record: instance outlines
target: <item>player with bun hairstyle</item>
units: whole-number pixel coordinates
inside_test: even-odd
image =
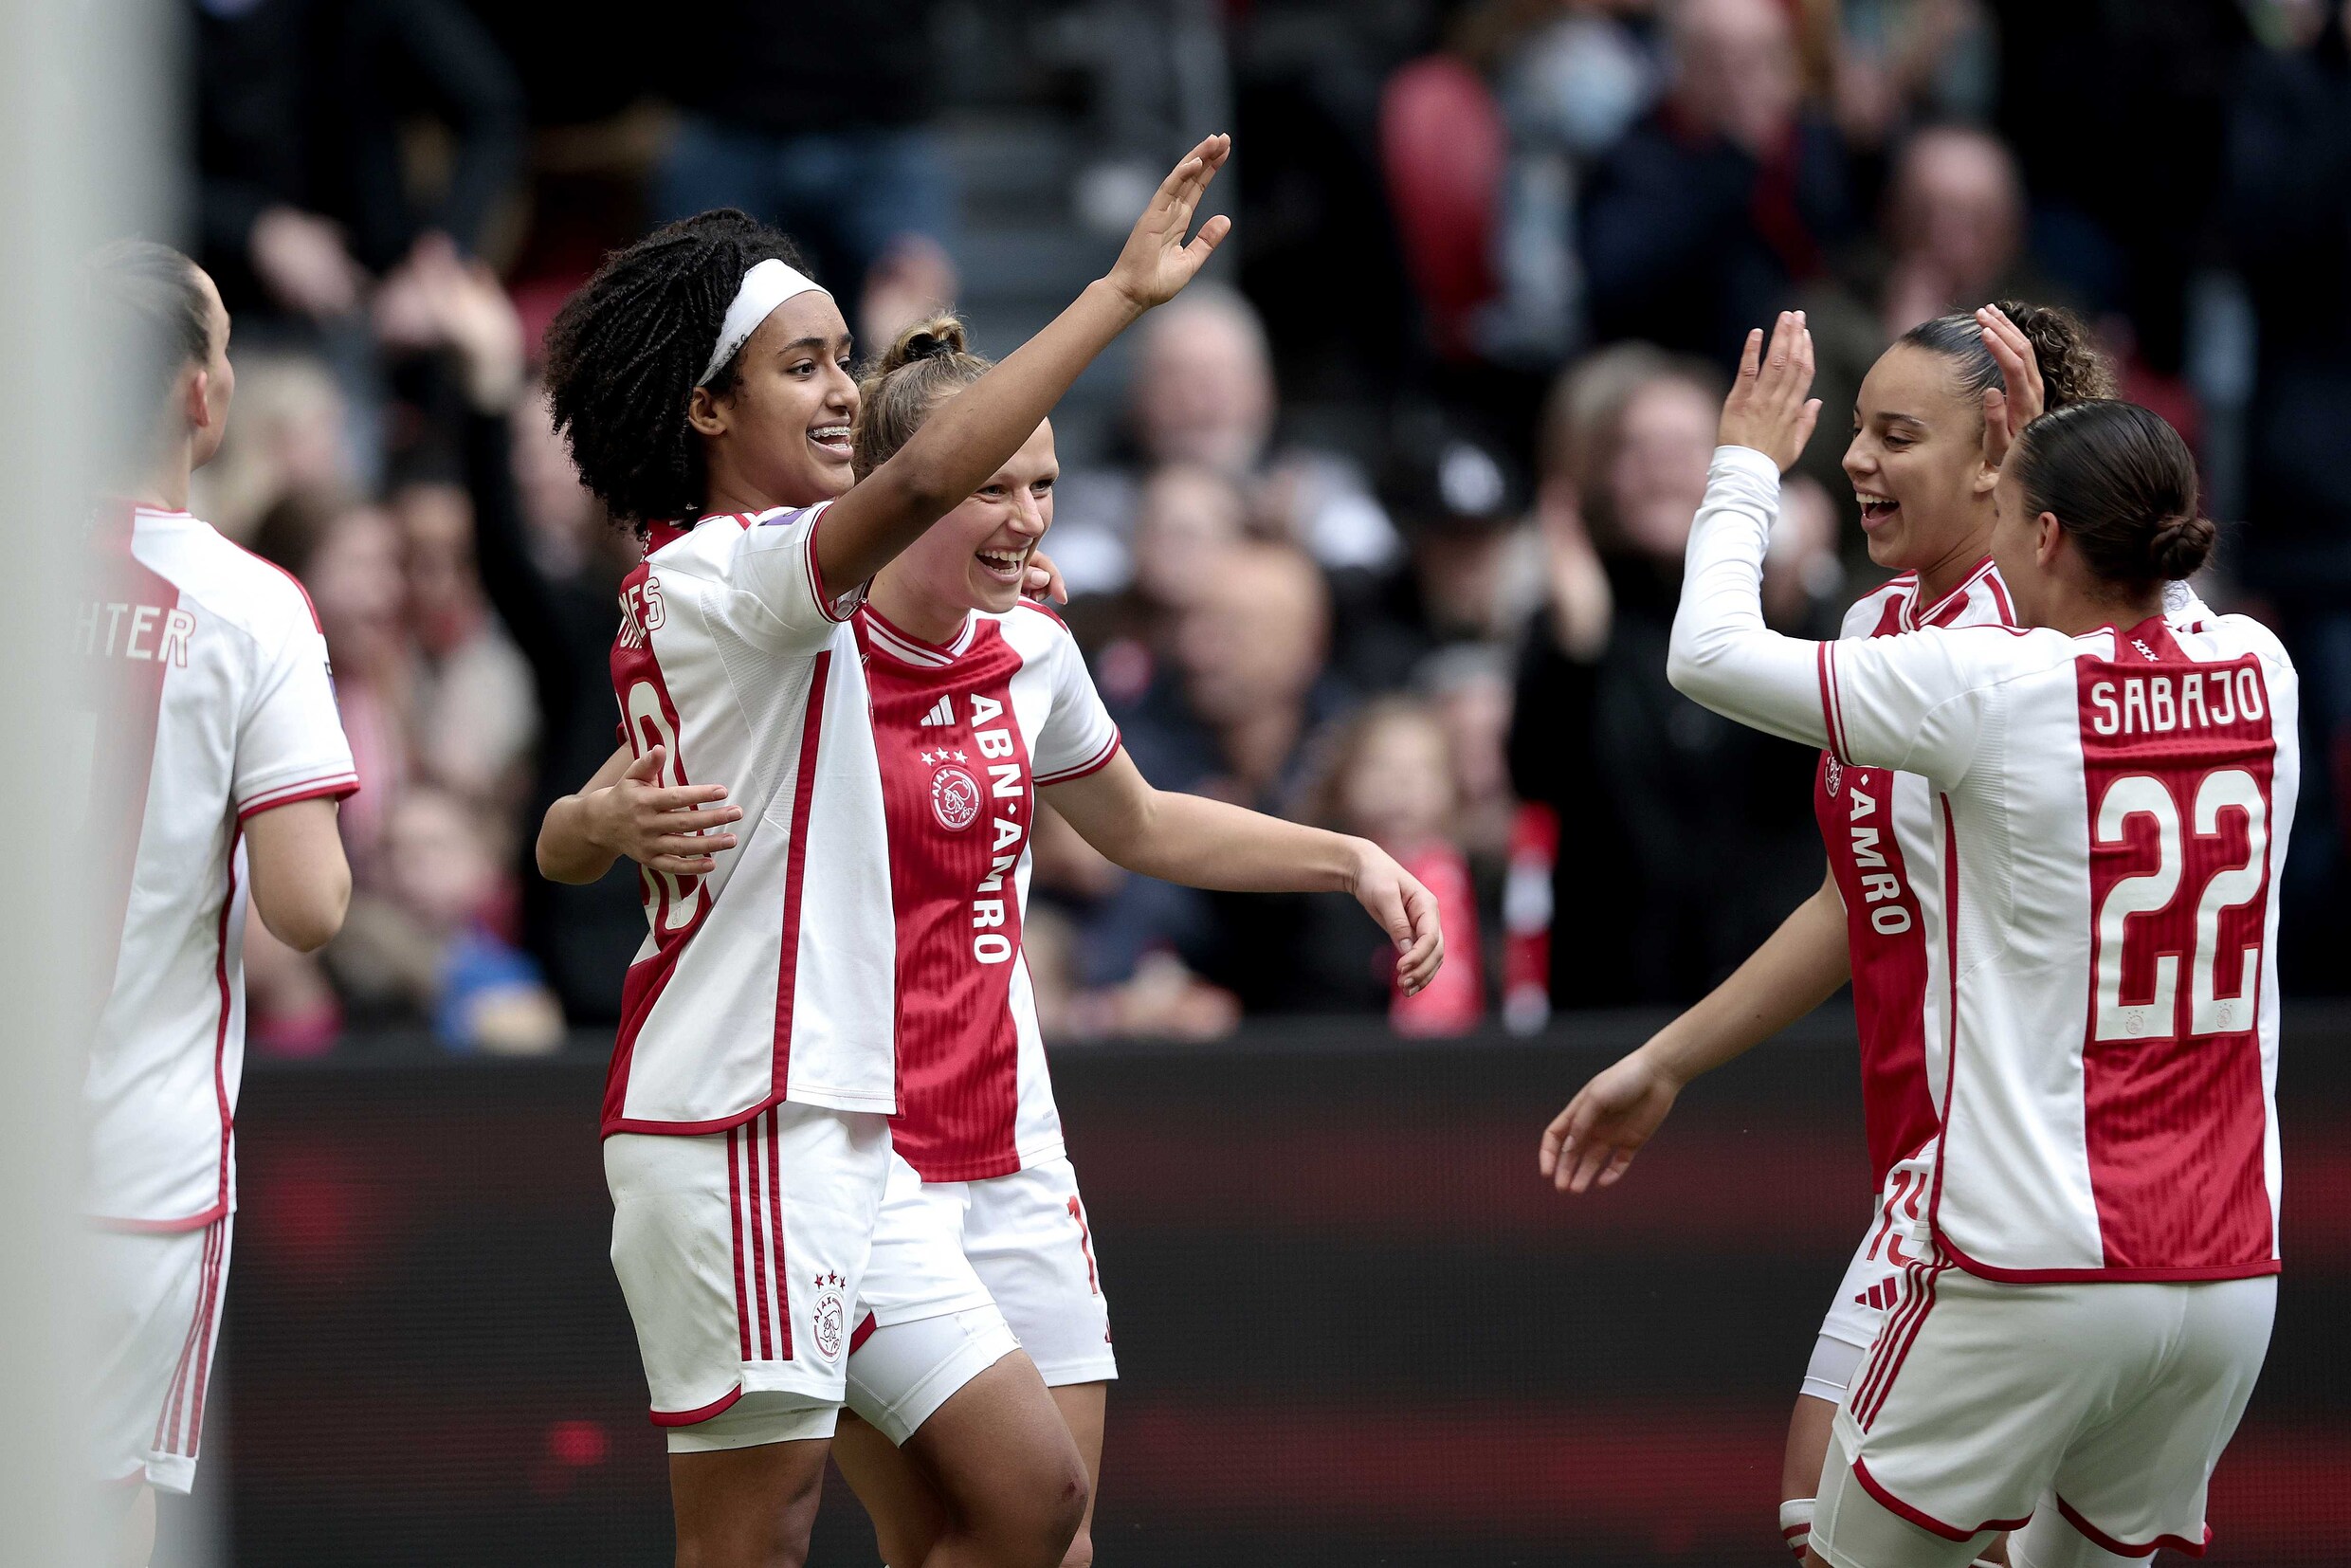
[[[212,280],[187,256],[155,242],[123,239],[100,248],[82,269],[102,397],[96,406],[106,496],[89,514],[75,643],[93,702],[63,739],[83,830],[98,841],[95,904],[106,918],[103,996],[91,998],[82,1097],[92,1364],[84,1390],[94,1474],[120,1530],[108,1562],[144,1568],[155,1541],[155,1490],[188,1494],[195,1475],[239,1203],[234,1121],[245,1051],[244,946],[249,914],[289,947],[315,952],[341,928],[353,885],[337,827],[338,802],[360,787],[334,700],[325,641],[304,590],[286,573],[234,544],[188,510],[192,473],[219,451],[231,408],[230,319]]]
[[[1668,659],[1673,684],[1702,704],[1769,733],[1828,748],[1839,767],[1915,774],[1936,791],[1938,899],[1923,908],[1942,977],[1925,1035],[1927,1085],[1940,1131],[1921,1161],[1921,1201],[1887,1205],[1885,1222],[1904,1261],[1892,1309],[1835,1413],[1806,1559],[1847,1568],[1959,1568],[2010,1531],[2012,1560],[2043,1568],[2122,1564],[2167,1548],[2201,1553],[2207,1482],[2259,1374],[2274,1308],[2278,1252],[2276,886],[2298,793],[2297,675],[2281,644],[2256,621],[2170,604],[2172,583],[2204,564],[2214,541],[2185,443],[2151,411],[2099,398],[2040,415],[2016,430],[1995,483],[1992,552],[2022,627],[1966,627],[1818,644],[1777,635],[1763,624],[1758,590],[1780,481],[1815,422],[1810,335],[1794,313],[1749,339],[1697,522]]]
[[[1801,1559],[1835,1404],[1877,1333],[1904,1261],[1886,1223],[1886,1205],[1920,1202],[1919,1173],[1938,1121],[1926,1080],[1926,1034],[1943,976],[1924,929],[1939,892],[1933,793],[1921,778],[1845,766],[1824,752],[1815,773],[1815,810],[1830,865],[1821,885],[1737,972],[1639,1048],[1592,1079],[1545,1131],[1540,1170],[1568,1191],[1613,1183],[1666,1118],[1682,1087],[1802,1017],[1851,980],[1862,1052],[1865,1115],[1877,1204],[1822,1324],[1792,1413],[1783,1457],[1781,1539]],[[2042,410],[2111,395],[2115,377],[2078,319],[2060,309],[2003,301],[1919,323],[1885,351],[1859,389],[1845,467],[1858,497],[1872,560],[1897,574],[1849,610],[1842,635],[1858,639],[1919,629],[2014,624],[2013,607],[1991,556],[1995,483],[2013,433]]]
[[[1199,797],[1153,790],[1123,750],[1074,642],[1057,616],[1021,596],[1022,573],[1051,523],[1057,464],[1049,421],[958,507],[879,573],[856,618],[887,807],[896,931],[899,1111],[893,1121],[892,1177],[865,1298],[875,1322],[848,1359],[849,1408],[865,1420],[842,1425],[833,1451],[874,1519],[888,1563],[924,1563],[989,1489],[1004,1431],[965,1391],[1014,1362],[1024,1379],[1042,1375],[1084,1461],[1088,1500],[1100,1471],[1107,1381],[1117,1375],[1094,1239],[1063,1142],[1021,945],[1033,813],[1042,799],[1109,860],[1139,873],[1227,891],[1351,891],[1396,942],[1398,982],[1417,992],[1443,959],[1436,901],[1376,845]],[[884,467],[951,399],[990,373],[953,316],[910,326],[863,379],[853,451],[860,479]],[[1089,1529],[1082,1524],[1062,1561],[1076,1568],[1094,1560]],[[957,1253],[954,1269],[925,1256],[943,1229]],[[973,1274],[993,1300],[971,1301]]]
[[[1229,138],[1209,137],[1162,183],[1111,270],[1020,350],[952,398],[890,460],[854,476],[850,438],[859,405],[847,326],[831,297],[796,267],[790,241],[733,211],[671,224],[609,260],[550,329],[549,399],[585,483],[648,547],[625,583],[611,663],[625,744],[584,791],[551,807],[538,845],[542,871],[562,881],[599,874],[617,847],[644,850],[648,937],[629,975],[602,1121],[615,1214],[612,1259],[636,1326],[657,1424],[667,1431],[680,1563],[704,1568],[793,1568],[802,1563],[867,1288],[892,1288],[877,1227],[891,1166],[887,1117],[897,1108],[892,903],[884,793],[855,612],[872,577],[1014,456],[1085,364],[1134,319],[1181,290],[1230,227],[1214,216],[1186,244],[1196,202],[1229,155]],[[923,1561],[1006,1568],[1057,1564],[1085,1506],[1084,1468],[1034,1369],[1006,1358],[965,1386],[965,1411],[993,1438],[984,1473]],[[950,1238],[920,1253],[961,1275],[967,1307],[988,1299]]]

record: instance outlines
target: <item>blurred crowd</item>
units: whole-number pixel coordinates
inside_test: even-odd
[[[364,789],[342,816],[359,888],[347,932],[316,960],[251,939],[255,1048],[316,1054],[379,1025],[423,1025],[452,1050],[534,1051],[610,1020],[643,926],[633,876],[557,888],[528,870],[538,817],[611,751],[612,591],[636,551],[577,483],[533,380],[538,333],[604,251],[683,212],[738,205],[794,232],[868,343],[934,304],[987,296],[1023,253],[969,240],[959,147],[1012,115],[1073,149],[1067,188],[1020,220],[1082,232],[1216,114],[1238,134],[1235,259],[1140,326],[1087,413],[1069,412],[1052,552],[1075,591],[1066,615],[1148,777],[1373,837],[1440,893],[1452,955],[1439,984],[1410,1001],[1391,994],[1376,933],[1348,900],[1209,895],[1132,878],[1041,822],[1028,955],[1049,1034],[1213,1036],[1248,1014],[1358,1012],[1425,1035],[1540,1024],[1551,1009],[1686,1002],[1722,975],[1818,883],[1810,755],[1706,714],[1667,685],[1664,649],[1727,372],[1744,329],[1791,305],[1812,313],[1826,410],[1767,564],[1766,610],[1781,629],[1822,637],[1873,581],[1839,463],[1858,380],[1891,337],[1926,318],[2004,297],[2071,305],[2096,325],[2132,396],[2169,416],[2196,446],[2227,542],[2206,595],[2277,625],[2303,668],[2310,771],[2287,885],[2287,988],[2339,990],[2351,918],[2351,483],[2333,452],[2351,433],[2351,8],[2332,0],[1014,0],[1008,4],[709,0],[651,32],[607,0],[191,0],[201,253],[235,313],[240,395],[228,448],[200,477],[199,514],[302,578],[323,621]]]

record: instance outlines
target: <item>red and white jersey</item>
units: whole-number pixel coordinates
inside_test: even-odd
[[[1065,1150],[1021,941],[1037,785],[1070,781],[1098,770],[1115,757],[1121,741],[1074,641],[1057,616],[1026,600],[1008,614],[973,614],[952,646],[928,644],[898,629],[868,606],[856,618],[859,647],[865,651],[889,830],[891,888],[896,914],[900,1111],[892,1126],[893,1146],[926,1181],[965,1181],[1001,1176],[1061,1157]]]
[[[79,610],[74,647],[97,665],[89,687],[101,707],[82,716],[88,728],[73,750],[91,772],[68,782],[64,797],[87,806],[94,842],[125,848],[106,869],[105,915],[119,921],[109,988],[99,1012],[85,1083],[87,1210],[104,1222],[150,1231],[190,1230],[211,1224],[234,1207],[232,1126],[244,1055],[243,949],[248,882],[241,825],[256,813],[301,800],[349,795],[359,785],[336,709],[325,642],[305,593],[292,577],[189,514],[117,505],[99,519],[98,560]]]
[[[1943,1026],[1940,998],[1946,990],[1941,946],[1929,936],[1941,929],[1940,884],[1934,858],[1939,830],[1934,789],[1918,775],[1844,764],[1824,749],[1816,771],[1815,811],[1829,864],[1844,902],[1861,1054],[1865,1120],[1873,1187],[1883,1184],[1896,1163],[1920,1150],[1937,1132],[1937,1112],[1926,1071],[1925,1039]],[[1842,625],[1845,638],[1879,637],[1932,629],[2014,625],[2014,612],[1988,556],[1957,586],[1930,605],[1920,605],[1916,573],[1903,573],[1854,603]]]
[[[884,821],[862,665],[848,621],[860,595],[826,598],[813,550],[824,507],[707,517],[686,532],[656,524],[644,561],[624,579],[611,670],[630,751],[667,748],[663,783],[724,782],[743,813],[737,844],[705,878],[641,872],[648,935],[628,975],[603,1113],[603,1132],[704,1134],[740,1123],[780,1102],[885,1114],[894,1108],[892,1001],[894,936]]]
[[[2297,675],[2275,635],[2248,617],[2173,614],[2071,637],[2055,630],[1977,628],[1818,644],[1781,637],[1763,627],[1757,593],[1779,476],[1761,453],[1721,447],[1694,533],[1671,660],[1676,685],[1708,706],[1778,735],[1829,747],[1839,762],[1921,775],[1937,792],[1945,1024],[1926,1040],[1927,1072],[1941,1121],[1928,1210],[1937,1240],[1963,1267],[2005,1281],[2214,1279],[2275,1271],[2279,1164],[2273,1099],[2278,1021],[2275,888],[2298,795]]]

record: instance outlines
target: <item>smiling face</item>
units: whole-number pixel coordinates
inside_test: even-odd
[[[711,510],[729,510],[811,505],[846,493],[852,482],[850,437],[860,397],[849,369],[852,345],[848,330],[831,295],[819,291],[795,295],[771,313],[738,352],[732,387],[719,395],[700,387],[692,393],[688,417],[704,443]]]
[[[1855,490],[1871,561],[1885,568],[1929,573],[1941,565],[1972,563],[1988,548],[1994,472],[1982,460],[1983,421],[1980,405],[1965,394],[1947,357],[1915,345],[1898,344],[1883,354],[1865,378],[1854,410],[1855,432],[1842,464]]]
[[[933,626],[958,620],[967,610],[999,614],[1011,611],[1021,596],[1029,557],[1053,520],[1053,488],[1059,470],[1050,421],[1041,424],[1021,448],[983,485],[933,526],[884,570],[893,598],[902,592],[920,607],[919,619]]]

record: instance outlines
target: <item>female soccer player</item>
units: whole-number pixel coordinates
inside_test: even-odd
[[[1635,1051],[1593,1078],[1545,1131],[1542,1172],[1574,1192],[1614,1182],[1669,1111],[1681,1088],[1812,1011],[1851,978],[1862,1052],[1866,1129],[1878,1206],[1825,1317],[1791,1417],[1783,1461],[1781,1537],[1801,1559],[1835,1405],[1880,1327],[1904,1259],[1886,1227],[1884,1206],[1918,1203],[1919,1156],[1934,1136],[1937,1116],[1926,1080],[1925,1036],[1941,1017],[1941,951],[1926,939],[1926,923],[1940,895],[1932,791],[1919,776],[1850,767],[1824,752],[1816,772],[1815,809],[1830,865],[1822,884],[1731,977]],[[2009,302],[1926,321],[1909,331],[1876,362],[1860,390],[1845,467],[1860,500],[1872,559],[1899,574],[1850,608],[1842,634],[1867,638],[1931,628],[2014,624],[2010,602],[1990,556],[1994,483],[2013,431],[2043,410],[2112,394],[2114,378],[2079,322],[2064,312]]]
[[[211,279],[185,255],[147,241],[120,241],[98,252],[84,273],[107,374],[110,500],[97,511],[87,541],[93,560],[75,638],[100,705],[79,737],[87,829],[105,834],[100,894],[113,922],[107,990],[93,1020],[84,1086],[94,1373],[88,1388],[95,1463],[125,1513],[118,1562],[143,1568],[155,1541],[155,1488],[186,1494],[193,1485],[238,1203],[233,1126],[245,1048],[243,944],[249,912],[287,946],[315,951],[338,932],[352,884],[337,828],[337,803],[360,787],[332,694],[325,642],[303,590],[282,571],[237,547],[187,510],[192,474],[220,449],[233,393],[228,316]]]
[[[1056,616],[1021,597],[1024,569],[1051,522],[1057,465],[1050,424],[1043,425],[968,501],[878,574],[855,623],[866,670],[887,816],[896,941],[900,1113],[892,1120],[893,1175],[865,1300],[873,1319],[849,1358],[849,1406],[865,1421],[841,1427],[835,1453],[874,1518],[890,1564],[924,1563],[989,1481],[992,1451],[1004,1441],[960,1391],[1008,1358],[1034,1361],[1084,1456],[1089,1484],[1099,1478],[1107,1379],[1117,1376],[1094,1241],[1063,1141],[1021,944],[1033,815],[1041,794],[1107,858],[1140,873],[1227,890],[1350,890],[1396,941],[1399,983],[1417,992],[1442,962],[1436,902],[1376,846],[1195,796],[1154,791],[1123,751],[1073,641]],[[880,471],[950,399],[990,373],[952,317],[911,327],[865,378],[854,449],[858,475]],[[1090,1533],[1082,1527],[1063,1561],[1091,1563]],[[940,1230],[954,1240],[953,1267],[929,1255]],[[634,850],[649,861],[659,852],[654,834]]]
[[[2043,415],[2021,428],[1996,483],[1993,554],[2023,625],[1815,644],[1776,635],[1762,624],[1757,584],[1779,484],[1817,415],[1802,317],[1785,315],[1769,347],[1751,335],[1693,538],[1669,664],[1676,686],[1727,717],[1829,750],[1841,765],[1917,773],[1938,792],[1941,896],[1928,935],[1944,949],[1947,1012],[1927,1044],[1928,1081],[1941,1119],[1919,1212],[1894,1215],[1907,1261],[1895,1308],[1838,1408],[1810,1545],[1813,1559],[1844,1568],[1966,1564],[2000,1530],[2016,1563],[2059,1568],[2203,1547],[2205,1486],[2259,1373],[2274,1305],[2277,1244],[2275,881],[2297,794],[2296,672],[2273,634],[2247,617],[2165,617],[2165,585],[2199,568],[2214,543],[2185,444],[2147,410],[2100,398]]]
[[[847,331],[831,298],[793,267],[789,243],[733,212],[673,224],[610,260],[551,328],[548,379],[553,410],[585,481],[616,515],[647,532],[648,556],[624,583],[612,665],[629,752],[660,755],[664,785],[724,776],[743,812],[738,848],[712,857],[706,872],[654,871],[646,878],[649,939],[629,973],[604,1110],[605,1158],[615,1207],[613,1260],[638,1332],[657,1424],[668,1429],[680,1563],[760,1568],[803,1562],[888,1168],[887,1115],[896,1108],[891,908],[883,790],[853,615],[864,583],[1015,453],[1080,371],[1124,326],[1188,283],[1230,226],[1215,216],[1186,244],[1194,207],[1230,148],[1218,136],[1197,146],[1161,185],[1108,275],[852,490]],[[1004,1466],[1040,1465],[1011,1491],[1047,1499],[1022,1541],[960,1542],[939,1561],[1017,1564],[1055,1562],[1081,1516],[1084,1480],[1063,1433],[1060,1447],[1006,1441]],[[1039,1386],[1030,1428],[1051,1435],[1056,1419]]]

